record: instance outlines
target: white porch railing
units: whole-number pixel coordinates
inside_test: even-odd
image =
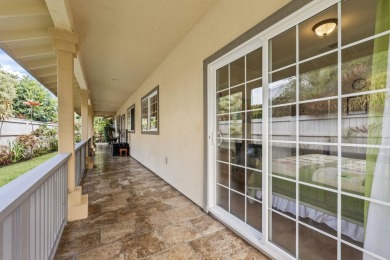
[[[86,153],[88,149],[89,140],[85,141],[82,141],[76,144],[75,149],[75,186],[78,186],[82,178],[84,171],[85,173],[86,157]]]
[[[49,160],[13,181],[0,189],[0,259],[53,259],[65,225],[67,221],[67,186],[68,168],[67,164],[70,154],[60,154]]]

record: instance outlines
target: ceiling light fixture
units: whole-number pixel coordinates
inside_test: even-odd
[[[322,21],[313,26],[313,30],[317,35],[319,38],[323,38],[326,37],[332,33],[335,29],[337,25],[337,19],[329,19]]]

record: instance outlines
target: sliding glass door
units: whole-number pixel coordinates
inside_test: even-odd
[[[216,108],[209,111],[209,117],[211,138],[209,149],[210,198],[209,205],[211,213],[232,217],[240,224],[228,224],[244,237],[250,233],[239,231],[250,227],[260,234],[257,246],[277,255],[300,259],[390,259],[390,81],[390,2],[383,0],[349,0],[326,5],[322,3],[308,9],[287,20],[282,26],[271,28],[248,44],[253,46],[254,41],[259,41],[257,48],[240,48],[217,62],[211,70],[209,95],[214,99],[209,101]]]
[[[251,52],[231,62],[216,70],[216,92],[214,93],[216,102],[216,113],[215,117],[216,127],[216,181],[215,185],[216,197],[216,205],[260,232],[262,228],[262,171],[262,65],[262,48],[257,48]]]

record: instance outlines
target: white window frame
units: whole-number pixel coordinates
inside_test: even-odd
[[[119,135],[120,127],[120,115],[117,115],[115,119],[115,131],[116,135]]]
[[[128,108],[127,111],[127,121],[128,133],[135,133],[135,104],[134,104]],[[130,123],[129,125],[129,120],[131,120]]]
[[[159,133],[159,123],[160,119],[159,102],[159,86],[158,86],[153,89],[147,94],[143,97],[141,99],[141,133],[144,134],[154,134],[158,135]],[[156,95],[157,97],[157,127],[155,128],[151,128],[151,98],[155,97]],[[143,117],[142,111],[143,109],[142,104],[146,99],[147,101],[147,106],[148,110],[147,115],[147,129],[143,129],[142,121]]]

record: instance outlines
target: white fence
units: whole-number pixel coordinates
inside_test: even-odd
[[[18,178],[0,189],[0,259],[53,259],[64,227],[67,221],[67,173],[68,169],[67,164],[70,154],[60,154],[49,160],[27,173]]]
[[[35,121],[32,121],[32,126],[30,120],[11,118],[8,119],[3,121],[0,121],[1,134],[0,139],[0,145],[4,145],[8,144],[8,141],[12,142],[17,136],[22,135],[29,134],[33,131],[31,130],[36,130],[40,125],[44,125],[47,124],[49,128],[57,128],[57,124],[51,123],[47,123]]]

